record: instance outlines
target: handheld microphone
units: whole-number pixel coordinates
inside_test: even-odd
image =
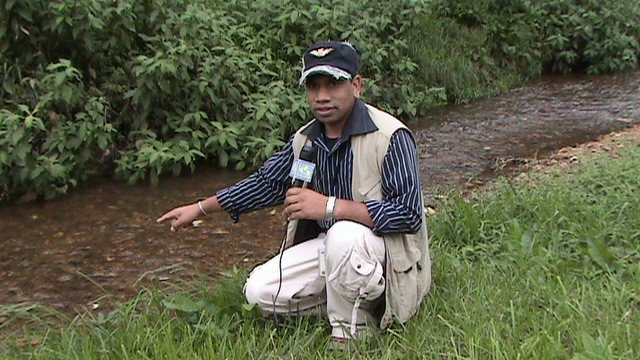
[[[308,186],[311,182],[315,168],[316,156],[316,149],[310,141],[309,143],[302,148],[299,158],[294,161],[290,174],[289,175],[293,178],[289,187],[296,187],[303,188]],[[279,279],[277,291],[275,297],[273,297],[273,313],[275,317],[276,324],[276,328],[279,328],[278,314],[276,310],[276,302],[279,296],[282,286],[282,260],[288,233],[290,222],[288,218],[284,227],[284,234],[282,242],[280,246],[279,267]],[[306,228],[306,227],[295,227],[294,242],[301,229]],[[309,220],[300,219],[299,222],[309,222]]]
[[[316,157],[316,149],[312,143],[304,146],[298,159],[294,161],[290,174],[292,178],[291,187],[307,187],[311,182],[314,172],[316,164],[315,165]]]

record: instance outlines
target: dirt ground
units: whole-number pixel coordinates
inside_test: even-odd
[[[591,154],[606,154],[613,159],[620,157],[620,150],[629,144],[640,145],[640,124],[622,130],[603,135],[594,140],[562,148],[549,154],[533,158],[519,158],[497,159],[492,173],[472,179],[465,183],[463,187],[463,193],[471,195],[478,190],[490,190],[493,186],[496,175],[519,181],[528,181],[530,171],[540,174],[548,173],[558,168],[567,169],[578,164]]]
[[[619,157],[620,149],[626,146],[625,143],[640,145],[640,125],[636,125],[622,131],[610,133],[600,137],[594,141],[591,141],[574,146],[562,148],[547,158],[540,159],[531,164],[536,172],[544,172],[553,166],[557,166],[565,168],[578,163],[587,155],[597,153],[605,153],[614,159]]]

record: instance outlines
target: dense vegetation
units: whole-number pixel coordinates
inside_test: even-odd
[[[0,24],[0,201],[30,194],[50,198],[63,193],[95,173],[106,172],[134,182],[147,177],[155,183],[162,174],[178,174],[204,161],[240,169],[258,166],[284,142],[294,129],[310,118],[300,89],[296,87],[302,51],[314,40],[349,39],[363,53],[366,99],[406,119],[418,118],[430,108],[448,102],[460,102],[501,92],[515,84],[549,71],[598,73],[620,71],[637,66],[640,49],[640,2],[633,0],[557,0],[541,1],[519,0],[398,0],[390,2],[367,0],[350,2],[310,0],[86,0],[2,0]]]
[[[543,177],[531,175],[531,183],[516,185],[502,182],[495,191],[478,195],[478,200],[468,201],[454,194],[447,196],[438,211],[430,217],[434,266],[434,287],[418,314],[403,328],[396,328],[355,344],[360,358],[367,359],[639,359],[640,353],[640,199],[637,195],[637,180],[640,176],[640,147],[627,143],[618,160],[602,157],[586,161],[579,168]],[[221,279],[179,283],[166,294],[156,290],[147,290],[109,314],[87,315],[61,327],[48,327],[46,314],[23,305],[0,306],[0,316],[9,319],[0,330],[9,330],[12,320],[32,322],[26,329],[0,336],[0,352],[7,358],[60,359],[284,359],[347,358],[345,353],[325,351],[329,336],[327,320],[314,318],[288,319],[277,328],[272,318],[263,318],[243,300],[242,287],[247,271],[241,270]]]

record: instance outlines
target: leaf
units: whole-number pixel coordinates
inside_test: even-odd
[[[195,159],[196,155],[198,157],[205,158],[205,154],[200,151],[196,149],[192,149],[191,151],[190,149],[190,153]]]
[[[31,23],[33,22],[33,18],[30,9],[22,7],[21,7],[17,9],[16,12],[19,16],[25,20],[29,21]]]
[[[150,179],[150,183],[153,185],[157,185],[159,182],[159,174],[161,170],[161,165],[159,164],[157,164],[156,169],[151,169],[149,172]]]
[[[162,300],[162,304],[168,309],[172,310],[176,310],[186,312],[198,312],[202,310],[204,306],[204,303],[200,301],[194,301],[190,299],[183,295],[174,295],[174,296]]]
[[[62,72],[58,72],[60,73],[56,73],[55,76],[54,82],[55,86],[60,86],[63,82],[64,84],[65,78],[65,74]]]
[[[8,153],[4,151],[0,151],[0,164],[9,164],[8,160],[9,158]]]
[[[192,155],[188,152],[183,154],[183,159],[185,163],[186,164],[188,165],[192,163]]]
[[[294,10],[295,11],[292,11],[290,15],[290,19],[292,23],[295,23],[298,18],[299,18],[300,14],[298,11]]]
[[[150,156],[149,159],[149,163],[152,164],[156,163],[157,160],[159,156],[159,153],[154,151]]]
[[[56,178],[63,178],[65,174],[65,168],[62,164],[54,163],[50,165],[49,170],[51,177]]]
[[[256,304],[252,304],[244,303],[241,307],[241,312],[244,317],[246,317],[255,312],[256,314],[257,312],[257,308]]]
[[[182,168],[182,164],[177,162],[172,165],[172,175],[174,176],[178,176],[180,173]]]
[[[12,9],[17,1],[18,0],[7,0],[5,4],[5,10],[9,11],[10,10]]]
[[[592,259],[599,265],[604,268],[606,268],[610,266],[616,258],[616,257],[609,249],[602,239],[597,239],[589,238],[587,241],[588,251]]]
[[[229,157],[226,151],[222,150],[220,150],[219,155],[219,162],[222,167],[226,167],[228,163]]]
[[[11,144],[16,145],[23,138],[25,133],[25,129],[22,127],[18,127],[13,133],[11,137]]]
[[[163,79],[162,79],[158,81],[158,85],[162,91],[168,94],[171,92],[171,88],[170,84],[167,80]]]
[[[44,169],[41,165],[40,167],[35,168],[31,173],[30,176],[30,180],[33,180],[39,177],[42,173]]]
[[[587,333],[581,333],[581,344],[584,351],[575,353],[571,360],[585,360],[608,359],[615,359],[614,355],[610,347],[603,338],[599,337],[595,339]]]
[[[534,242],[531,235],[530,231],[526,230],[522,236],[522,245],[523,249],[528,256],[532,255],[533,248]]]
[[[256,114],[256,119],[254,120],[258,121],[261,120],[264,116],[265,114],[267,109],[264,107],[260,107],[262,108],[259,108]]]

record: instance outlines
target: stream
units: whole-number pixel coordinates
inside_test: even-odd
[[[206,167],[193,174],[165,179],[157,186],[147,184],[129,185],[109,179],[98,180],[74,190],[60,199],[46,203],[2,204],[0,210],[0,304],[43,303],[63,312],[71,314],[89,309],[104,310],[135,295],[144,286],[173,282],[193,273],[216,274],[234,267],[250,267],[276,253],[282,234],[281,208],[263,210],[243,215],[239,223],[234,225],[226,213],[208,215],[199,226],[170,233],[168,225],[156,225],[155,219],[169,209],[210,194],[241,179],[248,174]],[[423,186],[428,202],[433,200],[433,193],[463,186],[472,179],[495,176],[497,166],[513,159],[542,157],[559,148],[591,140],[600,135],[640,123],[640,70],[620,74],[601,76],[547,76],[515,89],[504,95],[467,104],[453,105],[433,110],[427,117],[418,122],[408,124],[415,134],[419,149]]]

